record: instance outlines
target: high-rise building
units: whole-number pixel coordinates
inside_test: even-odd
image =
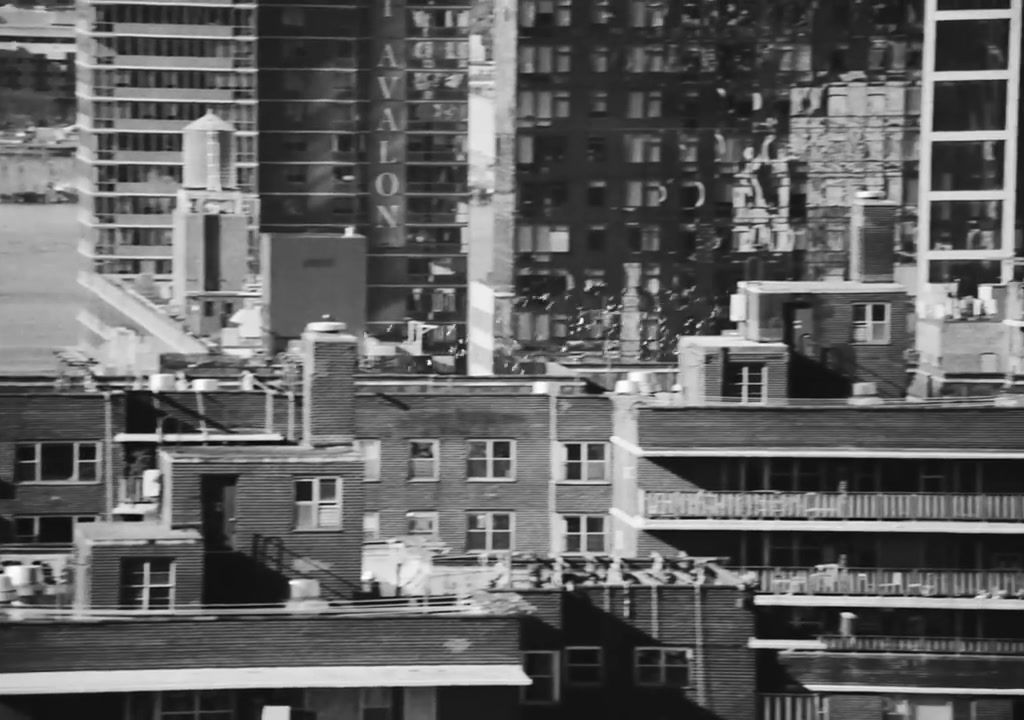
[[[858,191],[874,191],[900,206],[902,259],[913,263],[924,18],[922,2],[738,2],[631,0],[520,0],[519,5],[517,132],[514,160],[517,184],[515,339],[525,348],[549,353],[562,347],[598,351],[615,346],[627,275],[638,275],[640,357],[654,359],[672,355],[675,335],[701,333],[727,320],[726,297],[739,279],[825,279],[845,274],[851,202]]]
[[[978,297],[978,284],[1007,282],[1024,276],[1024,260],[1016,230],[1018,122],[1021,65],[1022,5],[1012,1],[966,2],[951,0],[927,0],[922,106],[931,110],[922,114],[919,210],[918,285],[959,283],[958,294]]]
[[[465,335],[467,239],[467,131],[470,1],[399,0],[304,3],[173,2],[154,5],[88,0],[81,2],[79,99],[84,138],[82,150],[84,250],[95,272],[127,279],[153,274],[158,286],[171,283],[171,218],[175,192],[181,181],[181,129],[209,109],[236,128],[238,189],[261,201],[258,218],[252,202],[250,240],[252,272],[256,272],[260,233],[265,247],[284,248],[292,236],[335,237],[342,249],[358,235],[345,231],[353,226],[368,237],[369,260],[360,246],[352,253],[367,275],[366,328],[379,339],[404,341],[409,320],[425,322],[424,351],[450,353]]]
[[[182,182],[182,129],[210,109],[235,128],[238,188],[251,198],[256,188],[256,45],[255,4],[225,0],[201,2],[135,3],[83,0],[79,4],[77,71],[78,124],[81,128],[80,172],[82,251],[90,271],[125,280],[148,274],[156,280],[160,299],[169,301],[172,266],[172,215],[177,191]],[[257,248],[257,218],[254,206],[246,208],[252,249]]]

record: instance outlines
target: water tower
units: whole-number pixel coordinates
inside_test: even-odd
[[[183,128],[183,182],[178,194],[173,221],[173,303],[193,333],[206,337],[219,338],[224,329],[230,327],[230,318],[245,306],[249,295],[259,296],[246,288],[249,283],[249,227],[255,220],[255,203],[243,196],[237,182],[235,129],[211,111]]]

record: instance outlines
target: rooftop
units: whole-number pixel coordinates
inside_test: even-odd
[[[747,281],[739,283],[739,288],[758,294],[857,294],[894,293],[907,294],[907,288],[896,282],[888,283],[882,282],[872,283],[844,280],[824,280],[822,281]]]
[[[119,541],[149,541],[202,542],[202,535],[196,530],[174,530],[155,523],[129,522],[98,522],[96,523],[81,523],[76,526],[76,539],[80,539],[92,544],[115,543]]]
[[[762,342],[749,340],[739,335],[720,335],[698,336],[684,336],[680,338],[680,347],[692,346],[707,348],[759,348],[770,350],[786,351],[788,347],[785,343],[777,342]]]
[[[199,446],[177,449],[165,450],[166,454],[176,462],[196,462],[211,461],[234,462],[246,464],[264,462],[300,461],[305,462],[347,462],[361,460],[353,445],[324,448],[315,448],[299,445],[254,445],[248,446],[242,454],[236,446]]]

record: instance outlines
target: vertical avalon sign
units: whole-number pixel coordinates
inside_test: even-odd
[[[370,4],[374,16],[373,73],[370,91],[370,127],[369,190],[372,216],[371,247],[400,247],[405,245],[406,178],[405,163],[407,117],[406,94],[406,13],[405,0],[374,0]]]

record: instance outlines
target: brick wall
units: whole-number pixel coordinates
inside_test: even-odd
[[[863,720],[867,718],[882,718],[882,697],[874,695],[838,694],[829,696],[827,707],[829,720]]]
[[[143,545],[94,545],[89,554],[88,578],[90,594],[89,601],[91,607],[110,607],[122,604],[123,565],[125,560],[159,558],[172,558],[175,562],[174,606],[178,607],[201,604],[203,588],[203,546],[197,543],[191,545],[177,544],[170,545],[154,542]]]
[[[358,362],[358,350],[357,339],[353,336],[341,333],[336,334],[306,331],[303,336],[304,373],[303,378],[304,393],[303,402],[303,442],[316,446],[340,444],[351,441],[356,434],[354,390],[354,380]]]
[[[569,646],[599,646],[604,648],[605,681],[601,688],[575,689],[566,686],[561,710],[596,711],[611,717],[648,717],[666,713],[685,716],[704,712],[728,720],[752,720],[755,714],[755,654],[745,646],[753,633],[753,613],[741,604],[742,594],[730,587],[707,586],[701,590],[698,621],[698,596],[693,587],[671,586],[632,588],[583,587],[569,594],[549,591],[523,592],[524,599],[536,608],[536,614],[524,623],[524,650],[562,650]],[[634,682],[634,647],[677,646],[692,648],[691,687],[685,691],[638,688]],[[528,710],[531,716],[543,716],[545,710]],[[700,680],[706,681],[701,693]]]
[[[550,397],[546,395],[366,394],[357,395],[357,425],[359,438],[381,440],[380,482],[365,483],[367,510],[379,511],[382,537],[406,533],[406,511],[438,511],[440,538],[459,553],[465,548],[466,511],[515,511],[515,550],[541,552],[549,548],[548,494],[551,482],[551,446],[549,430]],[[514,482],[483,482],[466,480],[467,441],[471,439],[507,439],[516,441],[516,466]],[[437,482],[409,481],[410,440],[414,439],[440,441],[439,478]]]
[[[639,443],[646,448],[723,447],[849,447],[946,449],[1017,449],[1024,429],[1024,410],[1015,408],[923,408],[910,406],[817,408],[641,408],[637,411]]]
[[[109,396],[99,393],[8,394],[0,397],[0,519],[5,515],[101,515],[107,511],[107,479],[120,477],[122,461],[120,451],[109,452],[113,434],[122,428],[125,413],[123,396],[116,394]],[[95,482],[14,484],[15,445],[19,442],[38,442],[42,441],[74,441],[102,443],[99,479]]]
[[[915,686],[921,688],[935,687],[994,688],[1019,688],[1024,667],[1024,659],[1015,657],[945,656],[925,654],[900,654],[787,653],[778,655],[778,661],[792,679],[802,685],[835,684],[877,685],[882,690],[886,685]]]
[[[912,339],[908,331],[907,316],[909,303],[905,294],[888,292],[872,293],[832,293],[812,296],[815,342],[819,349],[832,351],[836,359],[855,381],[878,383],[878,392],[884,396],[900,397],[907,384],[904,352],[912,346]],[[890,307],[890,343],[882,345],[856,344],[852,342],[853,326],[853,305],[860,303],[888,303]]]
[[[458,617],[428,616],[370,617],[285,617],[277,616],[214,619],[208,620],[184,618],[80,623],[0,624],[0,672],[38,672],[71,671],[92,667],[114,670],[288,666],[351,666],[381,664],[519,664],[519,618],[494,616]]]
[[[236,476],[234,555],[208,559],[211,579],[224,579],[232,569],[220,563],[235,563],[238,574],[229,588],[237,597],[236,602],[248,601],[280,592],[282,579],[264,575],[262,567],[252,566],[243,574],[241,565],[251,562],[255,536],[280,538],[287,551],[281,557],[285,566],[284,577],[315,577],[321,580],[325,593],[343,594],[352,588],[338,578],[357,583],[360,575],[364,502],[361,459],[350,450],[320,451],[297,448],[262,454],[255,447],[231,460],[217,451],[198,449],[167,457],[170,463],[171,522],[173,527],[202,529],[201,489],[203,476]],[[295,480],[337,476],[342,479],[342,530],[296,530],[294,524]],[[296,554],[307,561],[296,567]],[[274,587],[256,586],[264,582],[272,583]]]

